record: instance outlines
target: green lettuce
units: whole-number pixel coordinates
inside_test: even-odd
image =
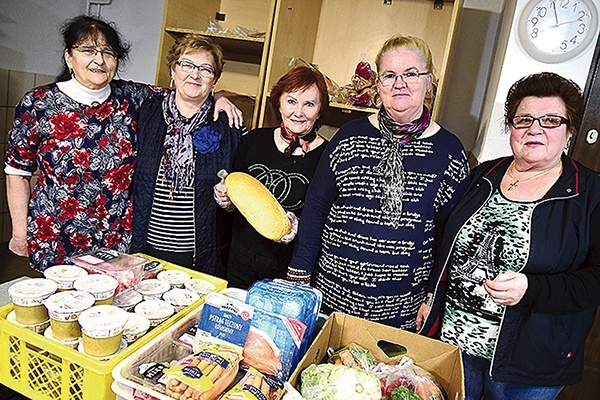
[[[334,400],[338,399],[351,400],[380,400],[382,396],[379,379],[371,372],[360,369],[347,367],[343,365],[325,364],[312,364],[301,373],[301,394],[307,400]]]

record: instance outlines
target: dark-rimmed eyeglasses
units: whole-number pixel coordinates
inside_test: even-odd
[[[382,86],[386,87],[391,86],[395,84],[399,77],[404,83],[409,84],[413,84],[419,81],[420,76],[429,74],[429,72],[420,72],[415,70],[413,71],[407,71],[397,75],[391,72],[386,73],[378,76],[378,78]]]
[[[85,47],[73,46],[72,49],[75,49],[85,57],[88,58],[94,58],[98,54],[100,54],[102,58],[107,59],[116,60],[118,56],[117,53],[111,50],[102,50],[92,47]]]
[[[184,61],[178,61],[174,63],[179,66],[183,72],[190,74],[196,69],[197,69],[200,75],[204,77],[214,77],[215,72],[212,66],[208,64],[197,65],[191,62],[183,60]]]
[[[517,129],[523,129],[531,127],[535,121],[538,121],[539,125],[544,128],[557,128],[563,124],[569,125],[569,120],[565,117],[553,115],[544,115],[536,117],[526,115],[524,116],[516,116],[512,118],[511,123],[512,126]]]

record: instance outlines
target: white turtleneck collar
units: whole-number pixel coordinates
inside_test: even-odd
[[[82,85],[76,79],[72,78],[67,81],[57,82],[58,88],[74,100],[78,102],[89,106],[95,103],[102,103],[110,96],[111,90],[110,84],[100,89],[90,89]]]

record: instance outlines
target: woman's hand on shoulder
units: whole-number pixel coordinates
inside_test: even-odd
[[[523,297],[528,287],[528,282],[526,274],[509,271],[498,275],[494,280],[485,280],[483,286],[494,302],[504,305],[513,306],[519,303],[519,302]]]
[[[227,211],[232,211],[235,207],[231,201],[229,197],[227,192],[227,188],[225,184],[225,179],[228,175],[227,171],[223,169],[218,172],[217,175],[222,180],[213,187],[213,196],[218,205],[222,208]]]
[[[235,126],[238,129],[242,127],[244,122],[243,117],[242,111],[237,108],[231,101],[224,96],[220,94],[215,94],[215,103],[213,119],[216,121],[218,120],[220,112],[223,111],[227,114],[229,122],[229,126],[231,127]]]

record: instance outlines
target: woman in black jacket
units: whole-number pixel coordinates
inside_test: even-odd
[[[441,326],[441,339],[463,348],[466,399],[555,399],[564,386],[579,381],[582,377],[585,339],[593,323],[596,308],[600,302],[600,178],[596,173],[562,154],[570,139],[580,128],[583,111],[583,100],[580,90],[573,82],[552,73],[539,73],[521,79],[511,87],[505,105],[505,122],[510,132],[510,142],[513,156],[484,163],[473,171],[470,189],[453,211],[446,226],[437,265],[429,284],[427,297],[419,312],[417,323],[423,333],[434,335]]]

